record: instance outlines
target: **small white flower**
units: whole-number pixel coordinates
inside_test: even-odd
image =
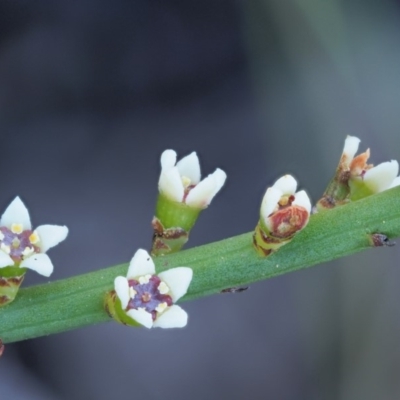
[[[263,223],[274,236],[281,237],[285,237],[291,235],[297,231],[304,228],[308,221],[311,210],[311,202],[306,192],[303,190],[296,192],[297,186],[296,180],[290,175],[286,175],[277,180],[273,186],[267,189],[261,205],[260,216]]]
[[[7,208],[0,219],[0,268],[17,265],[21,268],[26,268],[34,270],[40,274],[49,277],[53,271],[53,266],[49,257],[45,254],[47,250],[56,245],[65,239],[68,233],[68,229],[66,226],[48,225],[39,226],[36,230],[32,230],[29,214],[27,209],[19,197],[16,197]]]
[[[399,164],[395,159],[388,162],[384,162],[374,167],[372,164],[367,164],[370,155],[370,151],[369,149],[355,157],[356,152],[357,153],[360,141],[357,137],[347,136],[342,156],[342,161],[344,164],[345,169],[350,170],[350,179],[356,181],[361,182],[373,193],[378,193],[398,185],[400,183],[397,177],[399,170]]]
[[[118,276],[114,282],[114,289],[121,303],[122,308],[128,316],[147,328],[155,327],[166,328],[177,328],[186,326],[188,317],[186,312],[180,307],[174,304],[178,300],[185,295],[191,282],[193,273],[191,268],[185,267],[178,267],[167,270],[156,275],[154,263],[149,254],[144,249],[138,249],[132,259],[126,277]]]
[[[177,156],[175,151],[171,150],[165,150],[161,156],[161,172],[159,180],[159,191],[171,200],[184,203],[191,207],[203,209],[209,205],[213,198],[223,186],[226,179],[225,172],[217,168],[214,173],[208,175],[205,179],[201,180],[201,175],[199,161],[196,153],[193,152],[176,163]]]

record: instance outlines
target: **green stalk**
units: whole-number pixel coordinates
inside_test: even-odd
[[[157,271],[163,270],[178,266],[190,266],[194,272],[194,277],[188,293],[182,300],[190,300],[217,293],[226,288],[240,286],[304,268],[350,254],[372,246],[371,234],[381,233],[390,238],[400,237],[400,187],[311,216],[307,227],[297,235],[292,241],[277,252],[266,258],[260,257],[252,246],[252,232],[213,243],[155,259]],[[113,280],[118,275],[125,275],[127,271],[127,263],[83,275],[21,290],[14,302],[0,309],[0,338],[7,343],[56,333],[110,320],[103,308],[103,304],[105,293],[113,288]]]

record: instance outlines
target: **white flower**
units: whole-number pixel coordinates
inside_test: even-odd
[[[147,328],[155,327],[166,328],[177,328],[186,326],[188,317],[186,312],[180,307],[174,304],[178,300],[185,295],[192,279],[193,272],[191,268],[185,267],[178,267],[167,270],[156,275],[154,263],[149,254],[144,249],[138,249],[132,259],[127,273],[127,277],[119,276],[115,279],[114,284],[115,291],[121,303],[121,307],[129,317]]]
[[[171,150],[165,150],[161,156],[161,172],[159,182],[159,191],[171,200],[184,203],[195,208],[206,208],[214,197],[222,187],[226,179],[226,173],[218,168],[211,174],[201,181],[201,175],[199,161],[196,153],[193,152],[176,163],[177,156],[175,151]]]
[[[356,152],[357,153],[360,141],[357,137],[347,136],[342,156],[342,162],[345,162],[345,169],[350,170],[350,179],[355,181],[361,182],[373,193],[377,193],[393,187],[399,185],[400,181],[397,177],[399,170],[399,164],[395,159],[388,162],[384,162],[374,167],[372,164],[367,164],[370,155],[370,151],[369,149],[355,157]]]
[[[53,267],[51,259],[44,253],[49,249],[64,240],[69,232],[67,226],[47,225],[43,225],[33,230],[32,229],[28,210],[19,197],[16,197],[7,208],[0,219],[0,268],[14,265],[23,268],[31,269],[46,277],[50,276],[53,271]]]
[[[267,189],[261,205],[260,214],[262,222],[274,236],[281,237],[286,237],[305,227],[308,222],[311,209],[311,203],[307,193],[303,190],[296,192],[297,184],[296,180],[290,175],[286,175],[277,180],[273,186]]]

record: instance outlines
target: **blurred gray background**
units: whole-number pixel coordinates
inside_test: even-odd
[[[398,1],[374,0],[293,0],[203,1],[195,2],[155,0],[7,1],[0,1],[0,162],[1,180],[0,205],[3,210],[15,195],[20,195],[30,209],[33,224],[53,223],[66,224],[70,229],[69,239],[50,252],[56,268],[51,281],[128,261],[138,247],[149,248],[161,152],[169,147],[183,156],[196,149],[205,175],[221,167],[228,173],[227,185],[201,217],[191,235],[189,246],[200,245],[252,230],[256,224],[260,202],[266,187],[285,172],[293,173],[316,201],[334,172],[347,133],[362,138],[361,150],[372,147],[372,163],[400,157],[400,6]],[[400,333],[398,249],[386,247],[252,285],[246,293],[211,297],[184,304],[190,315],[189,327],[181,330],[137,330],[110,323],[10,345],[0,361],[0,399],[87,399],[106,400],[120,397],[136,399],[230,399],[331,400],[400,399]],[[24,286],[46,282],[32,273],[27,276]]]

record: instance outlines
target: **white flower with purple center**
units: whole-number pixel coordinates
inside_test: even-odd
[[[191,282],[193,273],[191,268],[185,267],[178,267],[167,270],[156,275],[155,266],[153,261],[149,254],[143,249],[139,249],[132,258],[126,277],[119,276],[115,279],[114,284],[115,291],[121,303],[122,308],[128,317],[147,328],[155,327],[166,328],[178,328],[186,326],[188,317],[186,312],[180,306],[173,304],[178,300],[185,295]]]
[[[31,269],[46,277],[50,276],[53,271],[53,265],[50,258],[44,253],[49,249],[64,240],[69,232],[67,226],[47,225],[42,225],[33,230],[31,224],[29,213],[27,209],[19,197],[16,197],[7,208],[0,219],[0,268],[12,266]]]
[[[170,150],[165,150],[161,156],[161,172],[159,182],[159,191],[172,201],[184,203],[191,207],[203,209],[209,205],[213,198],[223,186],[226,179],[226,173],[218,167],[213,174],[208,175],[205,179],[201,180],[201,174],[199,161],[196,152],[193,152],[176,163],[177,157],[176,151]]]

